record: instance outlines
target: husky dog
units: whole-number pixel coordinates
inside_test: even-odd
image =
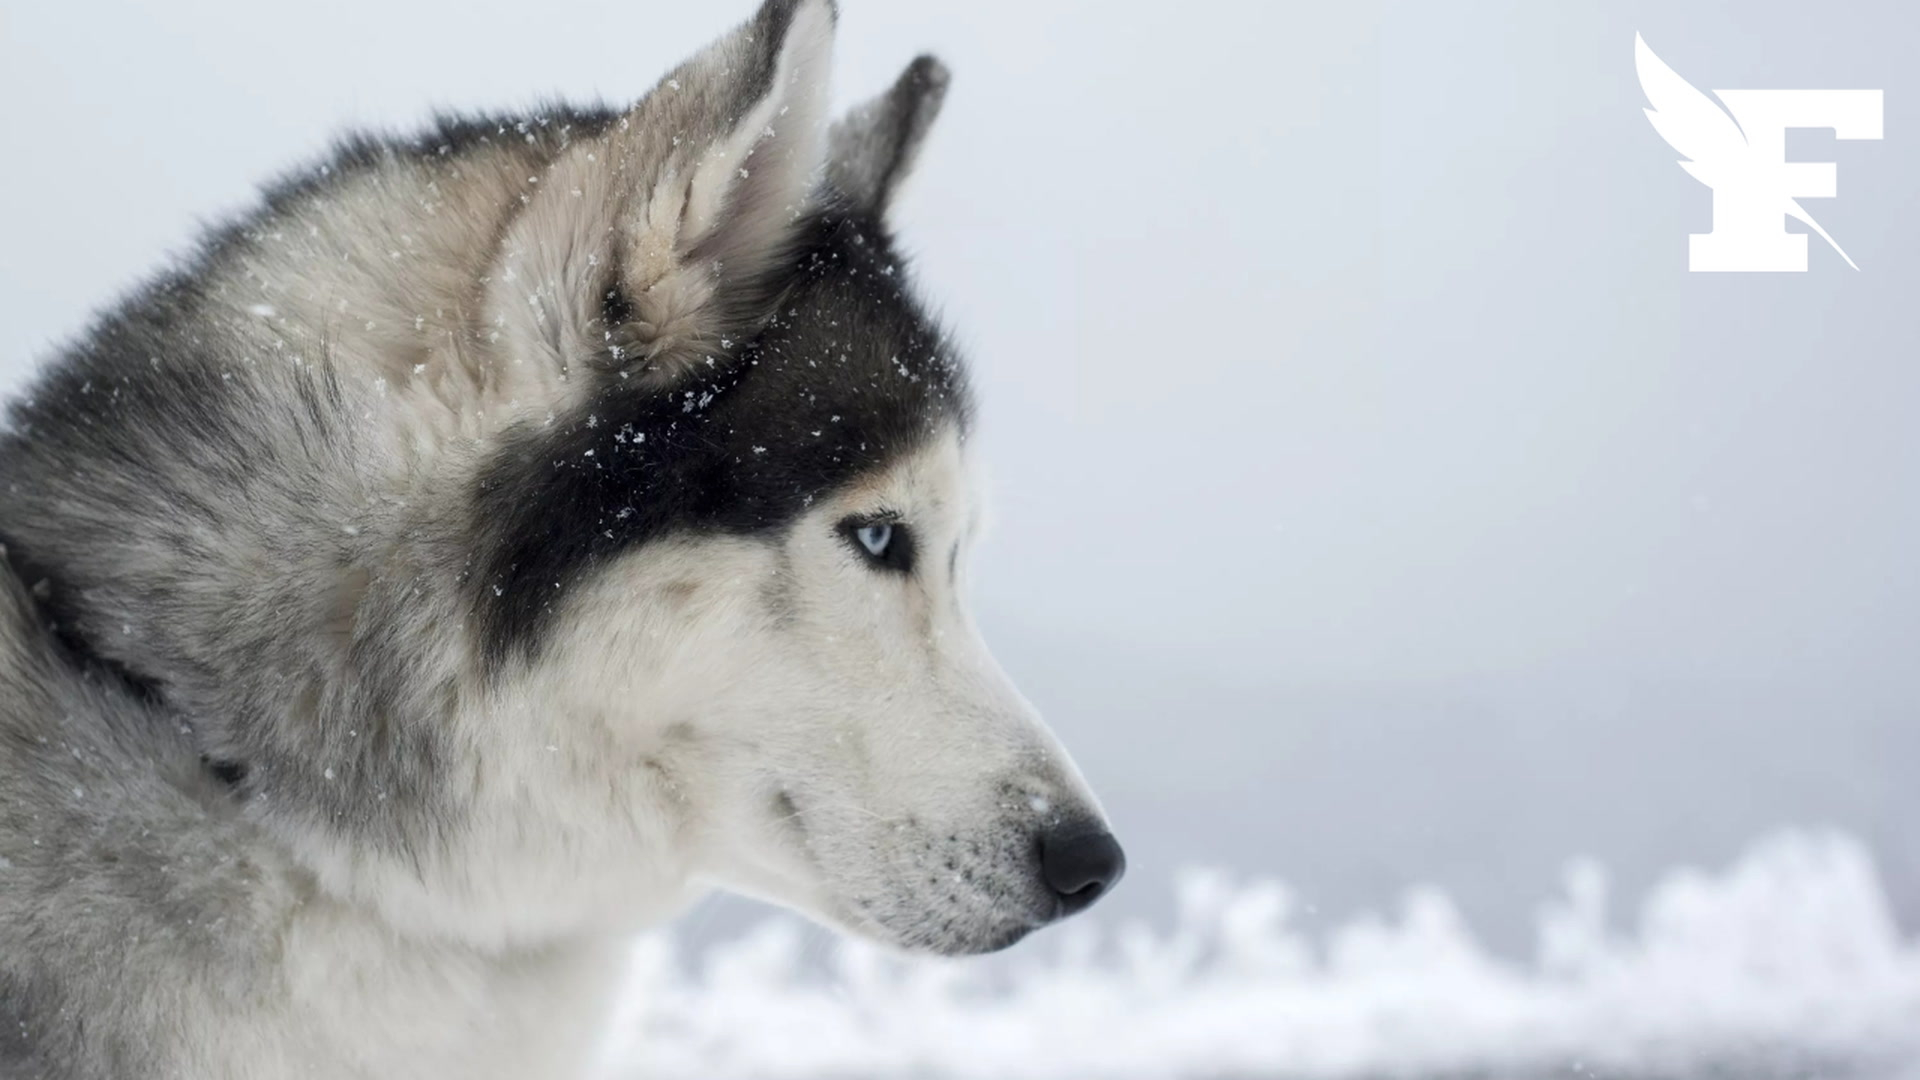
[[[98,321],[12,408],[0,454],[0,1076],[12,1080],[568,1077],[584,1069],[619,969],[620,939],[716,885],[790,906],[837,928],[909,950],[958,955],[995,950],[1089,903],[1119,880],[1124,858],[1077,771],[981,645],[962,601],[967,546],[980,524],[968,472],[969,394],[953,347],[914,299],[884,215],[940,105],[948,74],[923,56],[881,97],[829,125],[823,111],[835,12],[830,0],[771,1],[625,111],[559,108],[517,119],[449,119],[414,140],[351,139],[325,164],[269,190],[264,206]]]

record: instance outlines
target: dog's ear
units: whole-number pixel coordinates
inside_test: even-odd
[[[768,0],[751,20],[666,76],[625,118],[616,137],[626,160],[652,174],[651,188],[641,193],[638,244],[668,243],[685,258],[716,263],[738,275],[741,261],[760,262],[778,255],[807,200],[821,162],[835,9],[832,0]]]
[[[909,174],[922,141],[941,108],[950,79],[949,70],[932,55],[921,55],[912,61],[889,90],[850,111],[831,128],[828,156],[828,181],[842,196],[878,215],[883,214],[903,180]]]
[[[741,326],[761,316],[766,272],[787,255],[812,196],[824,157],[827,91],[836,10],[832,0],[767,0],[753,18],[673,71],[599,138],[577,142],[557,158],[505,238],[491,281],[493,309],[518,360],[533,356],[562,370],[583,360],[658,383],[671,382]]]

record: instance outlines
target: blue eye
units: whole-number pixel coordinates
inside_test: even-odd
[[[893,537],[893,527],[890,523],[869,524],[858,529],[855,534],[857,539],[867,553],[877,559],[885,559]]]
[[[881,519],[867,516],[848,518],[839,525],[838,530],[848,544],[874,568],[909,573],[913,570],[915,547],[914,536],[906,524],[888,515]]]

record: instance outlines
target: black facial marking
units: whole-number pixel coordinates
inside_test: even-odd
[[[721,350],[668,389],[646,389],[612,371],[602,371],[588,403],[550,424],[520,428],[483,471],[475,502],[478,529],[498,539],[478,560],[474,601],[490,661],[533,656],[557,607],[576,584],[626,551],[667,534],[707,532],[776,538],[817,500],[912,451],[949,426],[967,427],[969,406],[964,378],[950,346],[910,296],[888,237],[873,216],[839,209],[803,221],[792,256],[773,276],[742,291],[768,297],[769,312],[754,334]]]

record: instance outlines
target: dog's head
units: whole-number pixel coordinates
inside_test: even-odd
[[[1074,766],[986,651],[965,608],[967,553],[982,517],[968,473],[969,394],[954,349],[913,298],[884,217],[946,90],[946,71],[930,57],[914,61],[890,91],[829,127],[823,108],[834,13],[828,0],[771,0],[753,20],[670,75],[633,109],[559,155],[512,226],[487,277],[488,320],[498,328],[498,363],[568,371],[568,399],[549,421],[521,425],[485,466],[476,527],[490,539],[470,574],[477,640],[500,695],[542,724],[534,737],[575,781],[574,819],[601,813],[699,878],[796,907],[826,922],[900,946],[953,954],[995,949],[1089,903],[1120,878],[1123,856]]]

